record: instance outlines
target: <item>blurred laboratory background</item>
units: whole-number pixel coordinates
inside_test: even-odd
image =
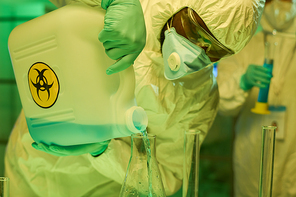
[[[13,28],[20,24],[56,9],[48,0],[0,0],[0,176],[4,176],[4,158],[5,148],[11,131],[21,109],[21,105],[16,85],[7,45],[9,35]],[[230,117],[223,117],[218,115],[213,126],[209,132],[200,150],[200,158],[199,193],[201,197],[229,197],[233,196],[233,183],[232,160],[233,126],[234,120]],[[181,190],[172,197],[181,197],[182,195]]]
[[[44,14],[55,9],[55,6],[46,0],[0,0],[0,176],[4,176],[4,157],[5,147],[14,124],[21,110],[21,103],[19,97],[15,80],[12,66],[8,50],[8,39],[9,35],[13,28],[20,24]]]

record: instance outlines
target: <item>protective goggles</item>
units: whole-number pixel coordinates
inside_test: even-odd
[[[190,8],[189,8],[182,11],[181,18],[182,25],[186,35],[189,40],[195,44],[200,47],[207,47],[206,52],[207,56],[211,58],[215,58],[220,59],[234,54],[234,52],[223,45],[214,37],[202,27],[199,24],[194,15],[194,11]]]

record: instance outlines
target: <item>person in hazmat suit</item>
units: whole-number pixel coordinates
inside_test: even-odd
[[[294,118],[296,106],[295,102],[296,92],[293,87],[296,86],[295,76],[296,72],[296,40],[295,36],[296,28],[296,1],[292,0],[285,1],[275,0],[269,0],[266,3],[260,23],[261,25],[257,33],[246,47],[239,53],[227,59],[221,61],[218,65],[218,75],[217,79],[220,95],[219,113],[226,115],[236,116],[234,146],[233,164],[234,168],[234,188],[235,196],[244,197],[249,197],[258,196],[260,163],[262,126],[275,125],[278,127],[276,133],[273,178],[273,187],[272,196],[276,196],[287,197],[296,196],[296,146],[295,148],[296,134],[294,131],[296,125]],[[250,111],[254,108],[258,97],[259,88],[265,87],[269,85],[268,103],[270,115],[257,114]],[[270,47],[274,46],[273,59],[273,70],[272,75],[268,74],[268,70],[263,67],[265,56],[265,41],[269,42]]]
[[[202,142],[217,112],[219,98],[217,85],[212,73],[212,62],[239,52],[249,41],[256,30],[264,5],[264,0],[185,0],[181,1],[171,0],[140,0],[144,15],[146,30],[146,43],[145,47],[133,64],[136,77],[136,86],[135,93],[137,104],[146,110],[149,120],[147,131],[157,136],[156,149],[158,163],[165,190],[167,196],[171,195],[181,188],[182,182],[183,147],[184,131],[188,129],[200,129]],[[88,146],[72,150],[67,147],[49,147],[42,144],[34,144],[28,130],[23,112],[21,112],[11,134],[8,144],[5,159],[5,175],[11,179],[11,196],[39,196],[70,197],[81,196],[118,196],[124,179],[131,152],[130,137],[113,139],[108,144],[107,149],[100,147],[105,145]],[[90,6],[102,6],[104,1],[80,0]],[[180,68],[177,76],[168,69],[173,69],[174,60]],[[51,1],[59,7],[72,1]],[[95,149],[103,149],[103,153],[93,156],[87,153],[95,152]],[[187,53],[191,59],[191,63],[181,59]],[[112,20],[116,20],[122,16],[117,15]],[[110,48],[104,43],[107,53]],[[117,5],[116,0],[110,1]],[[170,55],[173,60],[168,62]],[[183,13],[184,20],[180,20]],[[126,19],[125,24],[130,20]],[[104,40],[99,35],[99,39]],[[181,46],[176,48],[175,45]]]

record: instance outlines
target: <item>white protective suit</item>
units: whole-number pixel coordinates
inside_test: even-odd
[[[134,66],[136,77],[136,88],[135,92],[138,105],[145,109],[149,117],[148,132],[157,135],[156,146],[157,158],[167,196],[171,195],[180,188],[182,183],[183,145],[184,130],[189,128],[202,130],[201,141],[205,138],[207,132],[216,114],[218,105],[218,91],[216,82],[212,72],[212,65],[178,80],[169,81],[164,78],[164,68],[159,39],[161,31],[167,20],[184,7],[191,7],[199,14],[215,37],[223,44],[236,52],[240,51],[248,42],[257,26],[264,6],[264,0],[184,0],[180,1],[174,0],[141,0],[146,22],[147,36],[146,46],[135,62]],[[97,196],[107,197],[118,196],[123,182],[130,156],[130,137],[111,140],[107,150],[98,157],[93,157],[88,154],[78,156],[56,157],[37,150],[31,147],[32,140],[27,129],[24,115],[22,112],[12,132],[8,145],[5,162],[6,168],[6,174],[11,180],[11,197],[50,196],[54,197]],[[100,0],[84,0],[83,2],[91,6],[100,6]],[[53,1],[54,5],[61,6],[72,1]]]
[[[264,35],[262,31],[253,37],[249,44],[239,53],[228,59],[219,62],[217,82],[219,87],[220,99],[219,112],[225,115],[238,115],[235,127],[234,156],[233,156],[235,196],[242,197],[251,197],[258,196],[260,163],[262,126],[271,125],[267,115],[261,115],[255,114],[250,111],[255,105],[258,96],[259,88],[253,87],[250,91],[244,92],[239,86],[240,78],[246,71],[249,64],[263,65],[264,61]],[[268,100],[268,105],[283,105],[287,107],[284,123],[285,123],[284,136],[284,140],[276,140],[275,147],[273,185],[273,196],[288,197],[296,196],[296,132],[294,131],[296,124],[295,119],[296,113],[296,105],[295,101],[296,93],[296,82],[295,78],[296,74],[296,41],[295,37],[296,27],[295,18],[294,24],[284,32],[291,36],[277,36],[273,39],[278,43],[274,58],[273,75],[270,86]],[[267,31],[272,31],[263,14],[261,22],[262,28]]]

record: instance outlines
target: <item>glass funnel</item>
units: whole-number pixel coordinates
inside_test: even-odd
[[[124,182],[121,189],[120,197],[166,197],[158,165],[156,158],[155,139],[155,135],[136,133],[138,134],[132,134],[131,139],[131,155],[125,178]]]
[[[199,152],[200,154],[199,139],[200,131],[196,130],[188,130],[190,131],[185,131],[184,146],[184,154],[183,175],[183,197],[198,197],[199,171]]]

